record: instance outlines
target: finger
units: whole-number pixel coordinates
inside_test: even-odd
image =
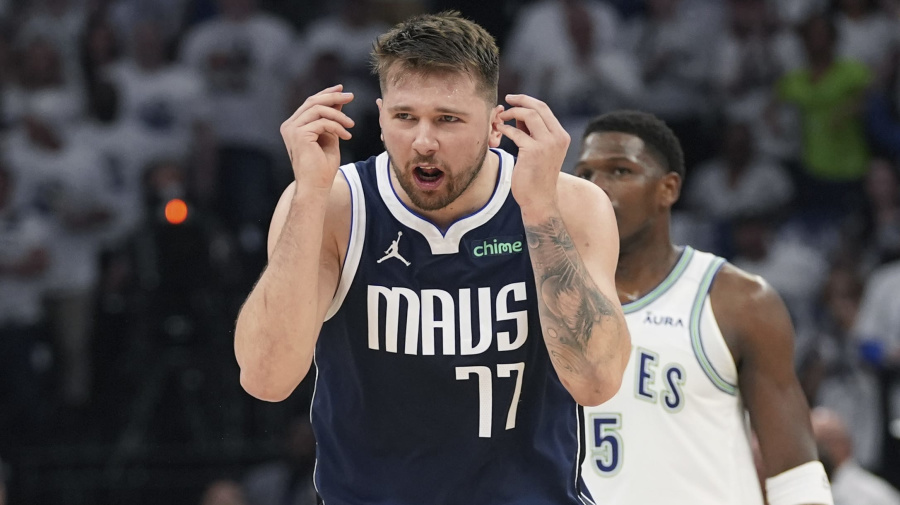
[[[559,133],[565,131],[548,105],[544,102],[528,95],[518,94],[508,94],[506,97],[506,102],[513,106],[528,108],[536,111],[539,115],[549,131],[553,133]]]
[[[343,86],[342,84],[338,84],[320,92],[321,93],[332,92],[336,91],[338,92],[342,92],[343,90]],[[344,104],[338,104],[333,107],[337,110],[342,110],[342,108]]]
[[[346,128],[350,128],[355,125],[355,121],[344,113],[335,108],[322,105],[317,105],[307,110],[297,118],[297,120],[293,123],[300,127],[321,118],[327,118],[339,123]]]
[[[295,120],[308,109],[317,105],[323,105],[335,108],[339,108],[352,101],[354,97],[353,93],[338,91],[325,92],[323,91],[307,98],[304,102],[285,122],[291,122]]]
[[[339,92],[343,90],[343,84],[337,84],[319,91],[313,95],[311,96],[317,96],[329,93],[335,92]]]
[[[533,131],[539,128],[553,134],[557,134],[563,130],[562,127],[548,106],[543,102],[534,98],[524,95],[508,95],[507,100],[513,107],[509,110],[522,109],[531,111],[535,114],[528,114],[521,118],[526,120]],[[527,120],[530,116],[530,121]]]
[[[550,131],[544,123],[543,119],[536,110],[523,107],[513,107],[497,115],[503,121],[516,120],[516,127],[536,139],[545,138],[550,135]]]
[[[343,84],[338,84],[322,90],[307,98],[295,112],[288,120],[289,121],[291,120],[309,106],[312,99],[325,95],[335,93],[339,93],[343,91]]]
[[[329,134],[333,134],[344,140],[349,140],[352,136],[352,134],[340,124],[332,120],[325,118],[321,118],[304,126],[301,130],[305,132],[311,132],[317,135]]]
[[[338,108],[350,102],[354,99],[354,94],[349,92],[332,92],[318,95],[314,95],[308,98],[297,111],[301,114],[310,108],[318,105],[322,105],[334,108]],[[296,116],[300,114],[295,114]]]
[[[514,142],[520,149],[535,141],[532,137],[523,131],[511,125],[510,125],[504,123],[497,126],[499,132]]]

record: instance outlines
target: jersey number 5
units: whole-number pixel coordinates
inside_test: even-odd
[[[456,380],[468,380],[472,374],[476,375],[478,381],[479,395],[479,438],[491,438],[493,401],[492,369],[486,366],[467,366],[456,368]],[[525,362],[510,364],[497,364],[497,376],[501,378],[511,378],[513,370],[517,372],[515,388],[508,414],[505,430],[515,428],[517,408],[521,392]]]
[[[618,470],[622,462],[623,441],[619,432],[621,428],[621,414],[603,414],[592,417],[592,457],[594,469],[602,476],[613,476]]]

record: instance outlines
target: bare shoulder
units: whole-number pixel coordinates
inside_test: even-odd
[[[607,273],[614,272],[618,260],[619,248],[619,240],[618,229],[613,209],[609,199],[605,192],[593,183],[565,173],[561,173],[557,185],[559,210],[567,231],[582,257],[594,268],[600,268]],[[593,272],[594,278],[599,278],[600,272]]]
[[[344,214],[340,211],[347,211],[349,218],[349,212],[352,206],[350,186],[342,171],[338,170],[333,183],[329,200],[329,215],[334,214]]]
[[[349,239],[352,205],[350,187],[342,172],[338,171],[336,175],[328,198],[325,216],[323,245],[328,246],[328,242],[332,242],[336,252],[342,255],[346,245]],[[297,184],[294,180],[284,190],[276,206],[270,223],[268,241],[268,250],[270,256],[281,235],[297,193]]]
[[[561,173],[558,180],[557,193],[560,210],[567,225],[572,221],[581,221],[594,222],[598,220],[613,219],[613,211],[608,197],[604,191],[596,185],[584,179],[565,173]]]
[[[780,340],[793,340],[793,329],[789,314],[783,300],[773,287],[761,277],[747,272],[729,263],[725,263],[713,282],[710,293],[710,299],[717,322],[736,361],[751,348],[761,344],[770,345]]]
[[[568,199],[573,199],[581,201],[582,203],[586,200],[592,201],[609,202],[609,198],[603,190],[595,184],[582,178],[566,173],[560,173],[557,186],[557,192],[561,201]]]
[[[350,238],[352,223],[352,201],[349,183],[341,171],[338,171],[334,180],[329,200],[329,205],[326,215],[324,240],[331,239],[336,250],[339,265],[343,264]]]
[[[777,305],[784,305],[780,297],[771,285],[760,276],[749,273],[727,262],[723,266],[713,282],[710,294],[713,304],[727,310],[739,312],[749,312],[756,313],[770,309]]]

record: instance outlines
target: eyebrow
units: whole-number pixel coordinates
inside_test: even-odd
[[[624,162],[635,163],[635,161],[625,156],[620,155],[616,155],[598,160],[600,162]],[[591,162],[587,160],[583,161],[579,160],[577,164],[587,164]]]
[[[434,107],[434,111],[441,114],[448,114],[462,116],[469,116],[470,113],[460,110],[448,107]],[[414,112],[415,110],[413,107],[406,105],[401,104],[390,107],[389,106],[387,110],[393,113],[400,112]]]

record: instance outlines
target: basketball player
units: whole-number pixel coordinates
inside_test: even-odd
[[[311,416],[318,445],[315,484],[325,504],[574,504],[583,500],[579,476],[580,404],[598,405],[618,391],[630,343],[613,282],[619,244],[612,209],[600,188],[559,172],[570,140],[546,104],[525,95],[508,95],[509,110],[497,105],[498,53],[494,40],[481,27],[452,13],[412,18],[379,38],[372,53],[383,96],[377,101],[386,153],[339,167],[339,141],[349,139],[353,121],[340,110],[353,99],[339,84],[310,97],[281,128],[295,176],[275,211],[270,230],[268,265],[243,307],[236,325],[236,353],[243,387],[256,398],[277,401],[289,396],[315,360],[317,376]],[[504,134],[519,147],[518,159],[496,148]]]
[[[597,502],[628,505],[664,503],[670,505],[761,505],[763,501],[754,462],[745,410],[760,442],[769,505],[832,504],[830,490],[811,432],[808,407],[792,368],[793,328],[783,302],[768,284],[713,255],[669,242],[670,209],[679,197],[684,171],[682,150],[672,131],[655,116],[637,111],[616,111],[594,119],[586,128],[575,174],[603,188],[612,203],[621,235],[616,284],[634,345],[620,391],[601,407],[585,409],[587,445],[582,475]]]

